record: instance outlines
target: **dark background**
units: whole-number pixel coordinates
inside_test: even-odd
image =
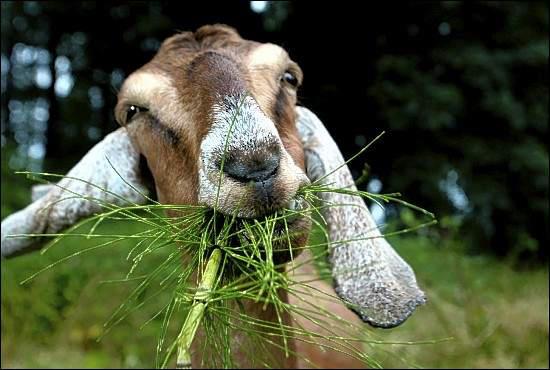
[[[351,165],[360,188],[375,192],[401,192],[404,199],[437,214],[439,224],[388,239],[411,266],[430,300],[401,327],[375,334],[390,342],[433,341],[433,344],[368,346],[368,353],[387,367],[504,368],[548,366],[548,103],[549,15],[547,2],[294,2],[254,2],[243,1],[85,2],[1,2],[1,218],[29,204],[31,181],[13,172],[23,170],[65,173],[99,140],[117,127],[113,115],[117,91],[125,77],[151,59],[162,40],[178,31],[194,30],[207,23],[226,23],[236,28],[244,38],[282,45],[305,72],[304,86],[299,92],[299,101],[318,114],[348,158],[384,130],[386,134]],[[2,367],[153,367],[155,344],[162,322],[162,317],[141,328],[156,312],[153,305],[142,307],[99,342],[104,323],[129,293],[126,284],[101,285],[107,277],[122,278],[129,268],[125,253],[111,250],[68,260],[24,285],[19,283],[42,267],[91,244],[92,240],[61,244],[43,256],[37,253],[2,261]],[[421,214],[389,204],[383,212],[373,204],[372,213],[391,230],[413,227],[426,220]]]

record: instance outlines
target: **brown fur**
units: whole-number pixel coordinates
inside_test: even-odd
[[[126,112],[130,104],[150,109],[148,113],[141,114],[128,125],[128,132],[139,151],[145,157],[154,179],[160,203],[181,204],[197,204],[199,146],[211,126],[210,109],[220,94],[244,90],[256,100],[260,108],[275,124],[283,145],[298,167],[304,170],[304,154],[295,123],[296,91],[281,83],[281,77],[286,70],[292,70],[301,83],[302,74],[300,69],[281,48],[242,39],[234,29],[221,25],[203,26],[195,32],[183,32],[165,40],[155,57],[127,79],[120,92],[116,112],[117,120],[124,126]],[[292,342],[290,346],[320,367],[358,367],[357,363],[334,351],[322,351],[318,345]],[[272,366],[296,367],[308,365],[292,356],[286,359],[281,350],[268,346],[270,356],[275,358]],[[247,314],[277,322],[277,317],[273,307],[263,310],[260,303],[244,302]],[[236,354],[240,367],[254,365],[238,345],[243,335],[237,331],[231,334],[236,346],[231,350]],[[204,354],[201,345],[203,333],[199,333],[194,345],[194,366],[200,365],[199,358]],[[356,317],[343,305],[328,308],[333,312],[339,310],[340,316],[357,321]],[[287,325],[298,324],[307,327],[312,325],[298,317],[295,322],[286,314],[282,319]],[[332,288],[320,281],[315,288],[334,295]],[[303,303],[284,297],[299,306]],[[309,278],[315,274],[312,270],[307,272]],[[300,238],[299,244],[305,243],[305,238]]]

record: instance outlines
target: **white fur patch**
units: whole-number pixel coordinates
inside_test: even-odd
[[[248,64],[251,67],[267,65],[271,65],[281,63],[287,59],[288,59],[288,55],[285,50],[278,46],[274,44],[267,43],[258,47],[250,54]]]
[[[291,183],[288,190],[292,192],[297,190],[299,179],[305,176],[285,149],[274,124],[264,113],[253,98],[249,96],[243,97],[226,97],[222,104],[215,104],[212,113],[213,122],[210,130],[203,140],[200,147],[199,184],[199,202],[211,207],[218,207],[222,212],[230,214],[236,211],[239,217],[256,217],[256,211],[251,205],[254,201],[245,184],[240,184],[222,175],[221,183],[220,176],[219,162],[225,153],[245,153],[258,150],[264,145],[277,143],[281,151],[280,176],[284,177],[283,181]]]

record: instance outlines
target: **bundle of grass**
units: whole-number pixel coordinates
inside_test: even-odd
[[[379,363],[364,351],[363,346],[379,342],[373,334],[339,308],[346,306],[357,313],[362,320],[375,326],[392,327],[402,323],[425,298],[418,288],[412,270],[389,246],[370,217],[363,198],[381,202],[396,201],[431,218],[422,227],[436,222],[431,213],[400,200],[397,194],[378,195],[356,190],[349,170],[327,131],[314,116],[301,119],[299,128],[306,153],[310,184],[302,186],[286,208],[252,219],[222,212],[215,206],[161,204],[148,197],[132,179],[132,171],[123,172],[107,160],[112,169],[129,190],[125,193],[108,186],[100,186],[73,173],[66,176],[39,174],[42,179],[62,178],[54,187],[61,190],[54,203],[75,199],[93,211],[91,216],[62,233],[23,233],[13,237],[54,237],[43,249],[43,254],[63,238],[82,238],[102,240],[93,246],[71,254],[37,272],[26,281],[68,259],[103,248],[116,246],[119,242],[132,240],[134,245],[126,257],[133,263],[125,277],[119,281],[136,283],[135,288],[107,322],[105,333],[145,304],[157,300],[163,292],[169,297],[150,321],[162,317],[163,323],[157,346],[156,367],[167,367],[176,356],[176,366],[227,367],[294,367],[297,362],[303,366],[327,366],[327,359],[304,348],[314,348],[330,356],[342,354],[369,367],[380,367]],[[99,232],[102,223],[140,223],[142,231],[131,234],[107,234]],[[306,243],[308,228],[290,227],[298,222],[315,225],[321,236],[317,241]],[[331,278],[336,286],[336,293],[323,288]],[[182,327],[177,335],[169,335],[174,324]],[[10,220],[12,225],[22,218],[20,213]],[[324,267],[320,273],[312,271],[312,265]],[[304,110],[300,112],[307,117],[311,114]],[[3,229],[2,250],[4,255],[4,233]],[[230,124],[226,146],[231,135]],[[40,206],[33,203],[31,211]]]
[[[177,367],[189,367],[191,363],[191,344],[195,340],[201,343],[202,351],[193,355],[200,357],[201,367],[236,367],[235,354],[231,350],[237,340],[242,355],[246,356],[251,365],[272,367],[285,364],[280,361],[288,356],[301,356],[289,343],[296,341],[311,343],[328,350],[336,350],[371,367],[381,366],[364,351],[364,345],[379,343],[374,334],[363,327],[345,320],[336,313],[307,303],[312,298],[335,303],[343,301],[337,296],[327,294],[315,288],[315,282],[332,278],[326,266],[329,249],[329,240],[321,211],[328,207],[342,207],[342,204],[323,204],[319,198],[320,193],[342,193],[358,197],[365,197],[383,202],[398,201],[410,207],[417,208],[396,198],[396,194],[374,194],[313,183],[301,189],[296,202],[304,205],[265,216],[263,220],[240,219],[234,216],[225,216],[207,207],[152,204],[148,205],[119,206],[112,204],[101,204],[105,211],[79,223],[68,232],[58,234],[14,235],[14,237],[54,237],[40,252],[44,253],[65,238],[85,238],[103,240],[92,247],[78,251],[45,267],[27,279],[23,283],[67,260],[103,248],[115,247],[119,242],[131,239],[135,245],[126,258],[133,262],[126,276],[118,282],[133,281],[137,286],[106,323],[104,335],[133,312],[157,297],[164,291],[171,292],[171,299],[161,305],[165,308],[150,320],[163,315],[163,323],[157,346],[156,366],[164,368],[172,364],[175,356]],[[304,216],[317,226],[316,231],[322,234],[318,243],[310,243],[300,248],[293,248],[292,238],[301,237],[287,232],[289,223],[298,216]],[[142,224],[142,232],[134,235],[97,233],[103,223],[127,223]],[[264,310],[274,310],[278,318],[277,322],[262,319],[246,310],[246,302],[259,302]],[[297,273],[303,265],[313,264],[322,269],[315,280],[304,281]],[[175,321],[183,322],[176,338],[167,338],[168,327]],[[297,327],[283,317],[293,317],[312,323],[310,328]],[[168,209],[181,215],[177,217],[168,217],[163,214]],[[301,357],[302,361],[312,366],[319,366],[312,359]],[[296,298],[293,304],[282,298],[286,294]],[[159,261],[154,255],[163,256],[157,265],[150,261]],[[154,292],[144,299],[143,295],[145,291]],[[275,357],[277,352],[285,354],[282,358]],[[200,326],[200,338],[194,338]],[[31,174],[49,177],[54,176],[50,174]],[[87,226],[89,230],[84,233],[78,232]],[[239,337],[230,334],[239,330]],[[417,227],[434,223],[430,221]]]

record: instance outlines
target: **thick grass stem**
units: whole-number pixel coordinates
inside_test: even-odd
[[[176,366],[177,369],[187,369],[191,368],[191,354],[190,350],[195,334],[204,314],[204,312],[208,303],[208,299],[215,283],[220,265],[222,260],[222,253],[220,249],[215,249],[208,260],[203,276],[193,300],[193,304],[184,323],[179,336],[178,345],[178,350]]]

